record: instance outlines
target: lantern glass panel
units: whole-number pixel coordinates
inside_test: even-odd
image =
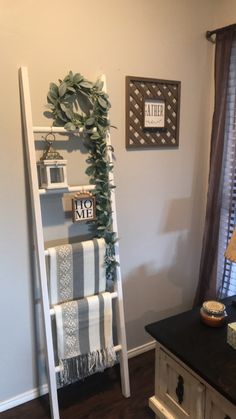
[[[57,167],[59,168],[50,168],[50,177],[51,183],[59,183],[64,182],[64,172],[62,167]]]
[[[46,181],[46,172],[44,167],[40,166],[40,184],[45,183]]]

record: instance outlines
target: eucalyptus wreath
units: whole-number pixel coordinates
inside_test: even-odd
[[[113,164],[109,161],[108,154],[107,134],[110,127],[108,116],[108,112],[111,107],[108,96],[103,90],[103,83],[99,80],[94,84],[87,80],[79,73],[73,74],[71,70],[63,80],[59,80],[58,84],[54,83],[50,83],[49,90],[47,97],[48,107],[50,111],[45,113],[47,117],[53,118],[53,126],[62,126],[69,131],[78,131],[84,135],[86,145],[89,155],[86,161],[88,164],[86,172],[90,177],[90,183],[95,185],[93,192],[96,198],[96,226],[97,236],[105,238],[106,248],[105,262],[107,279],[114,279],[117,262],[115,256],[115,249],[116,235],[113,231],[112,224],[111,193],[111,189],[115,187],[109,183],[109,173],[113,168]]]

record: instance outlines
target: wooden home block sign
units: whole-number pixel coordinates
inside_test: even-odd
[[[96,217],[96,201],[94,196],[89,192],[84,192],[86,193],[80,193],[75,195],[72,200],[72,210],[73,222],[91,221],[95,219]]]

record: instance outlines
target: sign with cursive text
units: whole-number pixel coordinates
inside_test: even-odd
[[[144,115],[143,123],[143,127],[147,129],[161,129],[165,128],[165,101],[163,100],[148,99],[144,99],[144,107],[143,111]]]

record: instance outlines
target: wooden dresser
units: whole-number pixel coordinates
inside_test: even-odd
[[[223,300],[228,316],[225,326],[218,328],[212,328],[203,324],[200,318],[199,308],[194,309],[166,319],[147,325],[145,329],[156,341],[155,390],[155,395],[149,399],[149,406],[156,413],[156,418],[165,419],[236,419],[236,351],[227,342],[227,323],[236,321],[236,309],[231,303],[236,296]]]

